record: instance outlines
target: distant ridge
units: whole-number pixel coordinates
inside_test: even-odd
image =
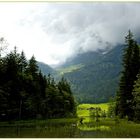
[[[37,62],[38,65],[41,71],[44,75],[48,75],[49,74],[54,75],[56,72],[52,67],[42,62]]]
[[[66,63],[62,65],[57,68],[53,68],[45,63],[39,62],[38,63],[39,68],[41,69],[42,73],[46,75],[50,74],[57,80],[59,80],[62,76],[66,78],[71,84],[72,89],[77,101],[81,103],[98,103],[107,102],[110,98],[115,96],[118,85],[120,74],[122,67],[121,62],[122,64],[122,55],[124,47],[123,45],[118,45],[116,47],[102,51],[101,50],[94,52],[89,52],[77,55],[77,56],[72,59],[69,59]]]
[[[123,45],[119,45],[105,52],[100,51],[94,52],[90,52],[84,53],[79,55],[73,59],[68,61],[63,65],[61,67],[59,70],[59,73],[68,79],[71,84],[76,98],[79,102],[84,103],[96,103],[107,102],[112,96],[113,98],[116,93],[120,74],[120,72],[122,68],[121,64],[122,58],[122,54],[124,46]]]

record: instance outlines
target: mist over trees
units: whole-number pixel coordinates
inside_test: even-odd
[[[23,51],[19,54],[15,46],[15,49],[3,57],[0,54],[0,120],[10,120],[33,119],[43,119],[50,118],[67,117],[71,117],[75,116],[76,112],[75,103],[70,86],[66,79],[62,78],[57,84],[54,79],[51,75],[46,76],[42,74],[38,67],[37,62],[34,56],[33,55],[29,61],[28,61]]]

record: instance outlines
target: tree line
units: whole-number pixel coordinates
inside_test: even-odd
[[[117,92],[115,110],[115,114],[121,118],[128,118],[128,120],[139,121],[140,121],[140,49],[139,45],[136,40],[135,40],[131,31],[129,31],[127,36],[125,38],[125,46],[123,57],[123,70],[122,70],[119,84],[119,88]]]
[[[0,120],[10,120],[33,119],[43,119],[50,118],[67,117],[71,117],[75,116],[76,112],[76,108],[74,99],[73,94],[71,90],[70,84],[68,83],[66,79],[62,78],[59,82],[56,83],[54,79],[51,75],[46,76],[42,74],[42,73],[39,69],[37,62],[34,56],[32,56],[30,60],[27,60],[23,50],[20,54],[15,47],[15,49],[3,57],[0,54]]]

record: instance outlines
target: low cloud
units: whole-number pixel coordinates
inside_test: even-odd
[[[136,38],[139,38],[140,32],[140,23],[139,25],[140,17],[140,3],[128,3],[111,2],[113,3],[105,2],[93,2],[63,3],[49,3],[32,3],[23,5],[19,3],[17,11],[15,7],[15,13],[13,13],[13,17],[18,11],[18,15],[14,19],[13,23],[15,32],[14,35],[17,40],[15,38],[14,41],[25,51],[29,57],[32,54],[34,54],[38,60],[51,64],[55,64],[64,63],[67,59],[80,53],[91,51],[96,51],[99,49],[104,49],[107,47],[113,47],[120,43],[124,43],[124,38],[130,28],[134,34]],[[11,25],[8,29],[11,30],[8,34],[12,34]],[[6,22],[11,21],[7,18]],[[11,14],[8,12],[7,16]],[[0,14],[1,18],[3,14]],[[16,32],[19,35],[15,35]],[[26,13],[23,11],[26,10]],[[1,25],[4,26],[4,23]]]
[[[68,48],[66,54],[70,54],[71,55],[67,55],[63,58],[65,59],[72,56],[72,55],[76,55],[78,53],[82,53],[90,51],[95,51],[99,49],[104,49],[107,47],[113,47],[117,45],[117,44],[124,43],[124,38],[126,35],[129,29],[130,29],[134,32],[136,39],[138,36],[140,31],[137,30],[140,28],[139,20],[140,22],[140,14],[139,16],[140,8],[140,4],[138,3],[121,3],[115,2],[117,3],[86,3],[82,4],[78,3],[68,4],[50,4],[51,9],[55,9],[55,12],[51,11],[50,15],[48,11],[48,15],[51,20],[50,20],[48,25],[47,18],[44,21],[42,26],[44,31],[49,34],[50,34],[52,41],[53,41],[59,44],[64,44]],[[51,14],[52,18],[50,16]]]

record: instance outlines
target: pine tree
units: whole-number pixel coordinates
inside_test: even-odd
[[[64,77],[62,77],[58,84],[58,87],[61,92],[62,90],[68,92],[70,95],[72,92],[70,86],[70,85]]]
[[[134,112],[132,108],[133,104],[133,97],[132,93],[134,82],[137,78],[136,75],[137,75],[140,68],[140,59],[139,48],[136,41],[133,39],[133,35],[130,30],[129,32],[125,39],[126,45],[127,48],[125,48],[123,58],[123,64],[124,70],[123,68],[121,79],[120,78],[119,90],[117,94],[116,111],[116,115],[118,115],[122,118],[125,118],[123,117],[128,116],[128,119],[131,120],[133,119]]]
[[[64,110],[66,113],[67,114],[71,114],[71,116],[74,116],[76,113],[76,108],[74,98],[72,94],[72,93],[70,85],[64,77],[62,77],[62,78],[58,83],[58,88],[61,95],[63,95],[64,101]]]
[[[34,56],[33,55],[29,61],[28,68],[27,69],[27,73],[28,73],[34,77],[32,78],[37,78],[38,72],[39,72],[37,62]]]
[[[133,101],[133,105],[132,109],[134,109],[134,120],[136,121],[140,121],[140,72],[137,76],[137,78],[138,78],[135,82],[134,88],[132,93],[134,98]]]
[[[46,82],[47,84],[46,80],[46,76],[43,76],[43,75],[40,70],[39,74],[38,81],[40,88],[41,97],[44,98],[46,93]]]
[[[20,55],[17,51],[16,46],[14,50],[15,51],[10,52],[5,58],[4,60],[4,64],[3,66],[5,70],[4,69],[4,74],[3,74],[5,78],[4,77],[3,83],[3,87],[4,93],[7,93],[7,98],[8,106],[7,110],[9,110],[8,113],[8,118],[12,118],[16,119],[18,116],[20,100],[21,97],[20,92],[22,88],[20,82],[21,81],[19,75],[19,59]]]
[[[26,70],[27,66],[27,62],[24,52],[22,51],[19,58],[19,64],[20,72],[23,74]]]

